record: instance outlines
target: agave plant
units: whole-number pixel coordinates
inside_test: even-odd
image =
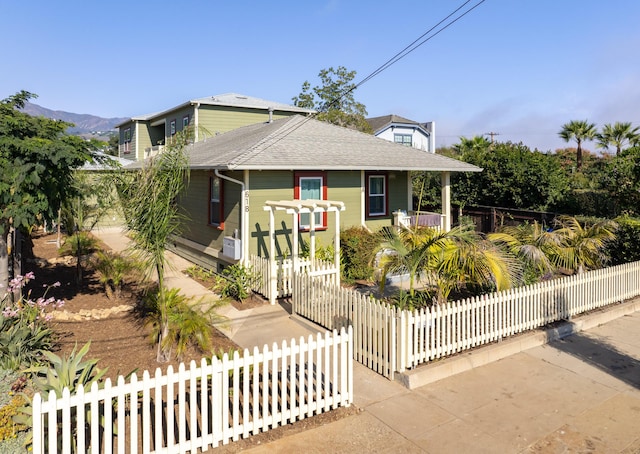
[[[61,397],[64,388],[68,388],[72,394],[81,387],[88,392],[94,382],[100,382],[107,370],[97,368],[98,359],[83,360],[90,347],[90,342],[87,342],[81,349],[77,351],[77,344],[68,356],[60,356],[48,351],[43,351],[43,355],[48,359],[48,364],[33,367],[26,370],[32,374],[34,386],[37,391],[44,393],[49,393],[52,389],[58,397]]]
[[[67,387],[72,395],[81,388],[88,392],[94,383],[100,383],[107,370],[97,368],[97,359],[82,361],[90,348],[90,341],[77,351],[77,344],[68,356],[59,356],[47,351],[42,352],[48,360],[48,364],[29,368],[24,371],[32,375],[34,390],[46,395],[53,390],[58,398],[62,397],[63,390]],[[28,396],[24,395],[28,405],[19,409],[20,413],[13,417],[14,422],[32,427],[32,415],[31,400]],[[71,417],[72,426],[76,427],[77,407],[72,410]],[[27,444],[31,444],[31,439],[27,438]],[[84,419],[89,419],[87,414]]]

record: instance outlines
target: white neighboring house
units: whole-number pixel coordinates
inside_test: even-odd
[[[393,142],[423,150],[431,153],[435,153],[435,122],[431,122],[421,123],[392,114],[378,117],[374,117],[366,119],[373,130],[375,136]]]

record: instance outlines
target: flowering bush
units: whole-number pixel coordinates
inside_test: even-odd
[[[52,318],[51,311],[63,306],[64,302],[53,297],[46,297],[50,288],[60,286],[59,281],[52,285],[44,285],[45,290],[43,296],[35,299],[31,299],[31,290],[25,296],[23,291],[25,286],[36,277],[31,271],[23,276],[18,276],[10,281],[7,290],[0,300],[0,306],[2,310],[0,314],[0,368],[13,370],[17,370],[23,367],[28,367],[41,361],[43,350],[51,350],[53,333],[46,324]]]

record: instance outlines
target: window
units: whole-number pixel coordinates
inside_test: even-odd
[[[366,174],[367,186],[367,215],[371,217],[387,215],[388,210],[387,185],[387,174]]]
[[[131,128],[126,128],[124,131],[124,137],[122,149],[123,153],[127,154],[131,152]]]
[[[295,172],[295,178],[294,199],[305,200],[313,199],[320,200],[327,200],[326,172]],[[315,213],[315,219],[314,223],[316,228],[326,228],[327,224],[327,217],[326,213]],[[311,214],[307,213],[302,213],[299,220],[300,228],[305,229],[310,228],[310,218]]]
[[[183,117],[182,122],[182,128],[184,129],[188,127],[189,125],[189,116],[187,115]]]
[[[412,146],[412,135],[410,134],[394,134],[394,142],[400,144],[407,146]]]
[[[210,177],[209,192],[210,192],[209,217],[209,224],[217,227],[223,229],[224,225],[223,204],[223,185],[221,179],[217,177]]]
[[[176,120],[172,120],[170,123],[170,135],[172,136],[176,134]]]

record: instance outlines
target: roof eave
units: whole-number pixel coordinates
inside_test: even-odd
[[[288,166],[278,165],[239,165],[235,166],[219,165],[212,165],[201,164],[197,165],[192,165],[190,169],[201,170],[211,170],[215,169],[222,170],[285,170],[289,171],[294,170],[313,170],[336,171],[357,171],[361,170],[368,171],[421,171],[444,172],[481,172],[484,170],[478,167],[459,169],[461,168],[450,168],[444,167],[432,168],[397,166],[392,167],[384,166],[343,166],[321,165]]]

